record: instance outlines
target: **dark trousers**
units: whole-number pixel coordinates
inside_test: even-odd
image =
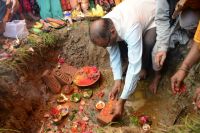
[[[148,30],[143,34],[143,47],[142,64],[142,69],[144,69],[149,70],[147,69],[152,68],[152,50],[155,44],[156,40],[156,28],[152,28]],[[127,64],[128,58],[128,50],[127,45],[125,41],[121,41],[120,43],[119,41],[119,46],[122,60],[122,64]]]

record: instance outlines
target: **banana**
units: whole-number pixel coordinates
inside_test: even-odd
[[[39,22],[35,22],[37,23],[32,27],[35,28],[39,29],[43,27],[43,24]]]
[[[49,23],[53,28],[57,28],[61,26],[60,25],[56,23],[52,22],[49,22]]]

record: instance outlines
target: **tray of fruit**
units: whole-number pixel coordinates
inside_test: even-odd
[[[97,82],[100,78],[100,71],[96,68],[98,67],[92,66],[88,66],[81,68],[76,72],[74,76],[73,81],[77,86],[84,87],[92,85]]]

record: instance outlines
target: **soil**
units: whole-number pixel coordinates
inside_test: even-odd
[[[113,83],[112,73],[109,67],[109,59],[107,51],[92,44],[88,35],[88,21],[81,22],[77,22],[69,33],[64,37],[64,41],[60,42],[60,49],[44,50],[46,57],[33,57],[29,64],[29,70],[22,74],[5,68],[0,68],[0,133],[2,129],[12,129],[26,133],[39,133],[42,126],[45,123],[44,114],[49,111],[50,107],[54,105],[56,95],[53,95],[42,81],[41,76],[45,69],[49,69],[51,70],[57,66],[57,62],[58,54],[65,58],[65,62],[76,67],[89,66],[96,66],[100,69],[102,73],[100,81],[91,88],[95,90],[95,94],[103,90],[105,94],[101,100],[107,101],[109,92],[112,87]],[[160,84],[158,92],[156,95],[151,94],[147,87],[151,81],[152,77],[150,77],[145,81],[140,81],[136,90],[126,103],[125,110],[125,114],[120,124],[114,125],[114,127],[102,127],[98,125],[94,116],[97,112],[88,107],[86,111],[91,113],[88,115],[90,123],[97,125],[98,131],[109,132],[107,133],[116,132],[140,132],[140,129],[134,127],[130,121],[130,117],[134,112],[148,115],[152,118],[153,122],[152,128],[158,127],[163,124],[169,126],[175,124],[179,118],[182,111],[187,107],[191,105],[191,96],[194,89],[192,89],[183,95],[173,96],[170,89],[170,80],[169,80],[175,69],[174,65],[179,64],[174,61],[180,62],[183,56],[181,55],[174,55],[172,51],[172,57],[176,57],[176,60],[170,60],[169,66],[173,67],[168,67]],[[98,100],[97,96],[91,100],[87,100],[90,105],[94,105]],[[195,72],[189,76],[197,85],[199,80],[194,78]],[[196,88],[190,82],[186,82],[188,88]],[[76,103],[74,107],[78,107],[80,103]],[[5,131],[5,133],[8,133],[12,131]],[[175,54],[180,51],[174,51]],[[186,51],[180,50],[184,53]]]
[[[64,43],[63,51],[62,52],[65,58],[66,58],[66,62],[72,65],[79,67],[88,65],[92,65],[100,67],[108,67],[109,65],[109,60],[107,51],[105,49],[95,46],[90,40],[88,32],[88,21],[83,21],[85,22],[78,22],[74,25],[73,29],[75,30],[70,31],[70,33],[67,39]]]

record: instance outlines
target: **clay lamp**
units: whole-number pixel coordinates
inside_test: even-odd
[[[68,107],[64,107],[60,109],[60,114],[62,117],[66,117],[64,116],[68,115],[69,112]]]
[[[81,95],[77,93],[73,93],[75,94],[72,94],[70,100],[73,102],[79,102],[81,99]]]
[[[88,89],[87,89],[85,90],[84,90],[82,94],[83,98],[89,99],[89,97],[90,99],[93,93],[93,91]]]
[[[74,87],[69,85],[64,85],[62,88],[62,93],[66,94],[67,95],[71,94],[74,90]]]
[[[103,101],[99,101],[97,102],[95,108],[96,106],[96,109],[100,110],[104,108],[105,107],[105,103]]]
[[[57,102],[60,103],[64,103],[70,100],[65,96],[65,95],[61,93],[62,94],[57,97]]]
[[[144,124],[142,127],[142,129],[146,132],[150,130],[151,128],[152,127],[148,124]]]
[[[53,122],[58,123],[62,120],[62,118],[68,115],[69,113],[69,111],[68,106],[60,106],[62,105],[57,106],[55,109],[54,107],[54,112],[57,112],[52,115],[53,117]]]

